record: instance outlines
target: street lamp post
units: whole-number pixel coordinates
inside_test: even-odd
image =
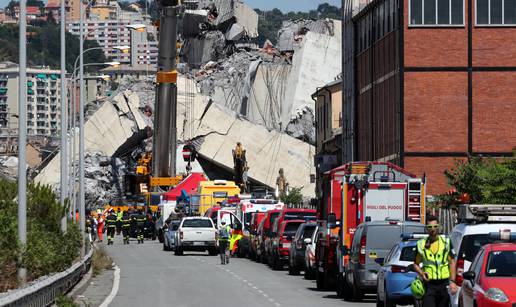
[[[80,228],[82,240],[81,249],[81,259],[85,254],[85,241],[84,243],[85,235],[85,196],[84,173],[84,104],[83,97],[84,93],[83,78],[83,73],[84,31],[84,9],[82,1],[80,3],[80,44],[79,48],[80,66],[80,89],[79,93],[80,97],[79,102],[79,127],[80,131],[79,140],[79,214]]]
[[[19,119],[18,162],[18,239],[23,250],[25,249],[27,241],[26,213],[27,209],[26,198],[26,153],[27,131],[27,106],[26,59],[26,0],[20,0],[19,27],[19,108]],[[23,284],[26,280],[26,268],[20,267],[18,271],[18,277]],[[20,255],[20,263],[22,263]]]
[[[61,15],[60,18],[61,54],[61,119],[60,123],[61,143],[61,148],[60,155],[61,159],[60,184],[60,202],[62,207],[65,208],[65,200],[68,193],[67,190],[67,162],[68,158],[67,143],[67,115],[66,92],[66,68],[65,45],[65,25],[66,19],[65,0],[61,0],[61,6],[60,11]],[[61,229],[64,233],[67,229],[67,213],[66,210],[61,222]]]

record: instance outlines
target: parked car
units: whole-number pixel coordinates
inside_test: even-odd
[[[512,232],[516,232],[516,224],[506,223],[482,223],[478,224],[468,223],[462,223],[455,226],[451,231],[450,238],[455,251],[455,257],[457,269],[457,275],[456,279],[458,290],[456,294],[451,296],[451,302],[453,307],[457,307],[462,290],[461,288],[463,281],[462,273],[468,271],[475,257],[483,245],[490,243],[489,234],[491,232],[498,232],[501,230],[508,230]]]
[[[257,233],[253,240],[253,247],[255,250],[256,256],[255,260],[263,263],[264,261],[265,238],[266,236],[265,232],[264,227],[266,221],[265,217],[260,223],[257,229]]]
[[[175,243],[177,239],[176,236],[178,235],[178,231],[180,223],[180,220],[172,220],[166,225],[164,229],[164,233],[163,250],[167,251],[171,251],[175,249]]]
[[[163,243],[164,241],[164,229],[166,226],[163,220],[163,217],[161,216],[156,220],[155,225],[155,230],[157,234],[157,237],[160,243]]]
[[[271,246],[270,258],[271,258],[269,263],[274,270],[279,270],[283,269],[284,265],[288,264],[289,256],[289,251],[292,244],[293,239],[300,225],[304,223],[304,220],[288,220],[282,222],[278,228],[277,232],[273,232],[272,248]]]
[[[261,250],[260,255],[260,261],[264,263],[268,263],[268,257],[270,248],[272,244],[273,232],[272,228],[275,220],[280,214],[282,210],[269,210],[264,218],[263,230],[260,236],[260,246]]]
[[[272,239],[279,233],[280,227],[284,221],[293,220],[314,221],[316,220],[316,210],[312,209],[292,208],[283,208],[277,216],[272,222],[271,232],[272,236],[269,236],[265,243],[265,254],[269,265],[274,266],[272,260],[273,262],[272,253],[274,248],[273,245],[274,240]]]
[[[290,275],[298,275],[305,267],[305,259],[306,245],[311,243],[314,233],[317,228],[317,224],[312,222],[308,222],[300,225],[292,241],[289,252],[289,261],[288,266]]]
[[[516,302],[516,242],[516,233],[505,232],[509,234],[507,242],[512,238],[512,242],[487,244],[480,248],[469,269],[463,275],[464,280],[462,286],[462,291],[460,296],[459,305],[465,307],[505,306],[510,307],[515,306]],[[491,233],[492,238],[501,239],[500,233]]]
[[[420,237],[414,237],[414,239],[407,239],[400,242],[392,248],[384,260],[378,257],[378,263],[383,265],[378,272],[377,281],[377,306],[384,306],[389,307],[399,305],[406,305],[414,303],[412,292],[410,287],[412,283],[417,276],[417,273],[409,270],[409,266],[414,263],[417,253],[417,241]]]
[[[377,293],[377,274],[381,267],[376,261],[377,258],[385,258],[394,245],[396,245],[401,239],[401,234],[414,233],[425,233],[425,225],[415,222],[390,220],[384,221],[375,221],[362,223],[356,229],[349,253],[349,260],[345,268],[344,282],[343,286],[345,299],[361,300],[366,293]]]
[[[317,226],[313,233],[310,241],[305,240],[305,255],[304,278],[307,279],[315,279],[316,274],[315,270],[316,266],[315,260],[316,261],[315,253],[316,251],[316,245],[318,237],[318,232],[321,229]]]
[[[251,215],[253,216],[252,217],[249,226],[249,244],[248,257],[251,259],[256,259],[257,255],[258,232],[258,228],[260,224],[264,218],[266,214],[266,212],[256,212]]]
[[[208,217],[186,217],[181,220],[178,230],[179,235],[176,236],[175,247],[174,251],[176,255],[182,255],[184,251],[208,251],[210,255],[217,255],[218,251],[216,247],[216,230],[212,220]]]

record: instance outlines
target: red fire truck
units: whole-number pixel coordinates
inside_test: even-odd
[[[390,219],[404,221],[415,221],[424,222],[425,204],[425,178],[420,178],[391,163],[385,162],[355,162],[340,166],[324,174],[322,185],[322,198],[319,203],[318,210],[318,219],[319,229],[316,247],[316,283],[318,288],[327,289],[336,283],[338,290],[342,279],[343,269],[347,261],[347,250],[350,246],[356,227],[363,222]]]

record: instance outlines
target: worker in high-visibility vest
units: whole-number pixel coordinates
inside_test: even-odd
[[[450,239],[439,234],[439,226],[437,217],[428,214],[426,219],[427,223],[426,227],[429,234],[427,238],[420,239],[417,243],[417,253],[414,266],[415,271],[419,274],[419,278],[415,280],[411,286],[412,291],[415,297],[422,300],[423,307],[447,307],[450,301],[448,290],[453,296],[457,291],[457,286],[455,281],[456,271],[453,248]]]

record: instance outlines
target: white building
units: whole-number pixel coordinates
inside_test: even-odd
[[[30,136],[39,136],[46,137],[59,136],[60,112],[60,70],[52,70],[47,67],[40,68],[27,68],[27,134]],[[10,134],[13,130],[17,131],[19,110],[18,102],[19,94],[19,68],[17,64],[8,62],[0,63],[0,134],[5,135]]]
[[[157,56],[158,44],[156,27],[143,21],[143,18],[136,18],[133,13],[131,19],[86,20],[84,25],[85,31],[88,40],[96,40],[103,49],[105,55],[108,61],[117,61],[123,64],[132,64],[130,65],[144,64],[157,65]],[[79,35],[80,31],[80,22],[76,21],[69,24],[68,27],[69,32],[75,35]],[[146,28],[141,32],[127,27],[136,24],[146,24]],[[131,48],[127,54],[113,48],[117,46],[130,46]]]

